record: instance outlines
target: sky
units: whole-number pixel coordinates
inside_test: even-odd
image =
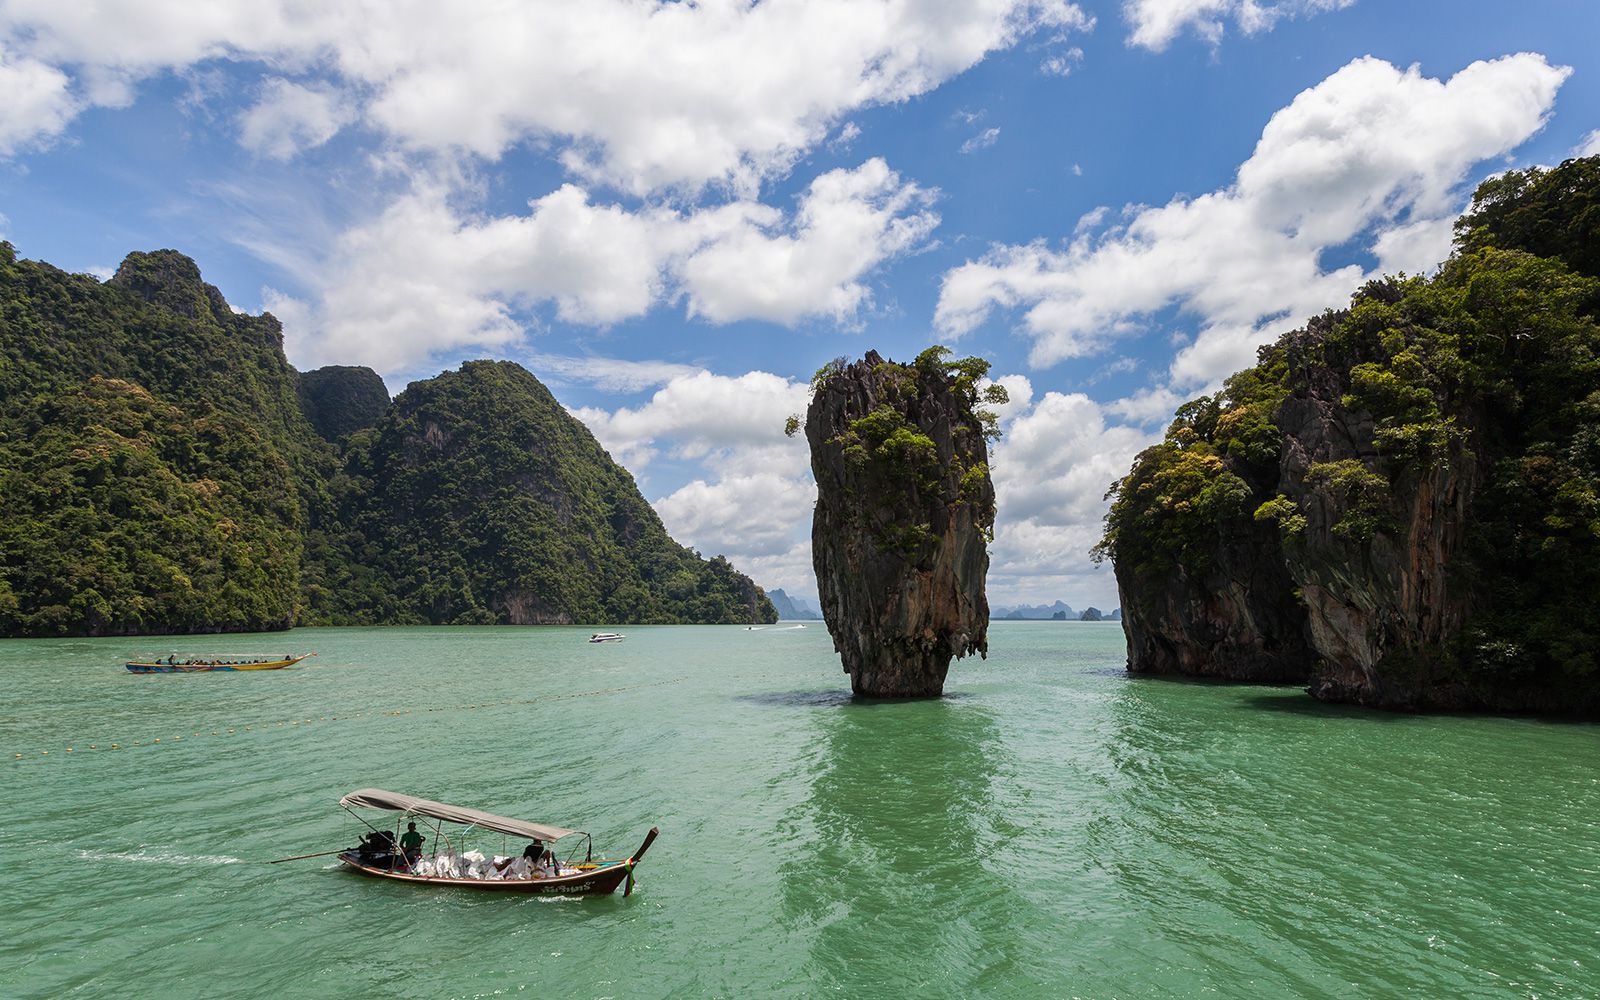
[[[806,410],[810,375],[830,359],[878,352],[905,361],[935,342],[987,360],[1010,396],[990,458],[999,505],[988,587],[991,602],[1117,606],[1111,568],[1091,562],[1109,486],[1162,431],[1174,408],[1252,362],[1255,349],[1383,273],[1428,273],[1449,253],[1450,225],[1484,177],[1600,150],[1600,5],[1586,0],[969,0],[963,3],[880,0],[407,2],[0,0],[0,234],[24,256],[108,278],[128,251],[173,247],[191,256],[236,309],[277,315],[294,366],[371,365],[394,391],[477,357],[510,358],[531,369],[635,477],[675,538],[707,555],[724,554],[762,585],[816,600],[808,537],[814,494],[805,441],[783,437],[785,417]]]

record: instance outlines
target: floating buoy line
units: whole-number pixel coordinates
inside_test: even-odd
[[[683,677],[658,682],[544,696],[536,698],[512,699],[448,706],[355,712],[341,715],[321,716],[194,730],[187,738],[191,742],[200,738],[230,736],[370,717],[393,717],[444,712],[477,710],[518,705],[536,705],[578,698],[597,697],[629,691],[681,683]],[[63,755],[172,745],[184,741],[186,737],[180,733],[163,742],[162,737],[122,742],[78,744],[65,747]],[[44,749],[32,753],[14,752],[14,761],[52,757],[52,750]]]

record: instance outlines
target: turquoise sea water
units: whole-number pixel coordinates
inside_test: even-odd
[[[589,645],[580,629],[342,629],[203,639],[11,641],[0,643],[0,766],[8,769],[0,821],[0,997],[981,996],[1010,997],[1600,997],[1600,727],[1510,719],[1394,716],[1321,706],[1295,690],[1128,679],[1116,624],[995,623],[988,662],[959,661],[943,701],[853,704],[824,628],[639,627],[621,644]],[[325,858],[267,866],[266,859],[350,845],[363,828],[335,804],[342,793],[369,784],[592,831],[601,852],[625,857],[656,824],[661,826],[633,896],[550,900],[391,884],[339,871]],[[318,650],[301,669],[263,673],[133,676],[119,666],[131,654],[197,650],[277,653]]]

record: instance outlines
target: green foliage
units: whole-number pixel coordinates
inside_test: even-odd
[[[0,258],[0,498],[6,511],[0,543],[0,571],[16,609],[0,627],[8,634],[70,634],[286,627],[296,617],[303,565],[302,534],[330,514],[322,483],[334,457],[308,426],[298,406],[295,374],[284,359],[277,320],[235,314],[185,257],[170,251],[131,255],[109,283],[22,259],[8,248]]]
[[[841,447],[844,460],[860,474],[866,474],[870,466],[878,478],[885,480],[914,507],[923,506],[923,499],[938,496],[943,475],[937,447],[931,437],[924,433],[897,407],[887,402],[878,405],[869,413],[852,421],[832,442]],[[893,550],[908,558],[935,540],[930,523],[924,520],[909,524],[896,520],[885,520],[877,531],[880,547]],[[894,386],[901,373],[896,370],[875,372],[880,384]]]
[[[1307,518],[1299,512],[1299,507],[1294,501],[1280,493],[1274,498],[1263,503],[1254,511],[1253,518],[1256,522],[1272,522],[1278,526],[1282,538],[1287,539],[1300,535],[1305,529],[1308,523]]]
[[[1251,486],[1229,469],[1212,444],[1200,441],[1183,447],[1169,440],[1142,451],[1129,475],[1113,485],[1109,496],[1114,498],[1107,518],[1105,535],[1091,553],[1097,561],[1127,559],[1140,572],[1166,573],[1179,564],[1203,572],[1215,566],[1218,524],[1239,517],[1254,508]]]
[[[1576,273],[1600,278],[1600,155],[1566,161],[1554,169],[1535,168],[1508,171],[1482,183],[1475,192],[1471,208],[1455,225],[1456,243],[1459,252],[1469,254],[1491,246],[1505,250],[1522,250],[1539,257],[1560,259]]]
[[[784,432],[787,437],[793,437],[802,429],[802,422],[799,414],[791,414],[786,419],[784,428]]]
[[[467,369],[413,388],[427,407],[390,408],[380,379],[366,369],[326,369],[301,376],[286,363],[276,319],[235,314],[189,259],[172,251],[130,255],[109,283],[18,258],[9,244],[0,243],[0,547],[0,633],[41,635],[267,629],[299,624],[471,623],[548,618],[582,621],[773,621],[771,602],[723,560],[706,561],[671,540],[630,479],[528,373],[515,366]]]
[[[130,382],[92,377],[85,385],[40,399],[30,411],[9,422],[0,474],[0,500],[8,514],[0,523],[0,567],[4,567],[5,599],[0,599],[0,631],[13,635],[112,634],[130,632],[189,632],[287,627],[294,617],[300,554],[300,510],[286,462],[249,424],[203,404],[187,412],[158,401]]]
[[[815,372],[811,381],[811,387],[814,392],[821,391],[831,379],[843,372],[848,364],[848,358],[841,356],[833,359],[823,365]]]
[[[976,406],[980,402],[992,405],[1003,405],[1009,401],[1009,394],[1003,386],[993,383],[982,385],[991,367],[990,362],[976,356],[951,360],[951,349],[936,344],[921,352],[910,366],[901,366],[930,375],[945,377],[951,390],[967,411],[972,412],[979,422],[984,437],[992,442],[1000,437],[997,413]]]
[[[673,542],[627,472],[613,463],[583,425],[571,417],[536,378],[514,363],[478,361],[408,388],[373,430],[351,442],[347,474],[366,485],[352,496],[349,520],[374,549],[375,567],[386,587],[376,595],[378,606],[350,609],[358,617],[407,619],[433,623],[526,622],[742,622],[776,620],[776,612],[752,582],[720,557],[707,561]]]
[[[1097,555],[1151,574],[1204,567],[1222,541],[1219,525],[1236,514],[1235,499],[1253,494],[1253,520],[1278,526],[1280,542],[1303,537],[1309,514],[1276,490],[1283,434],[1276,413],[1291,391],[1338,400],[1351,429],[1370,417],[1372,457],[1312,464],[1303,485],[1342,513],[1330,531],[1356,545],[1397,529],[1392,494],[1410,495],[1425,480],[1477,483],[1466,519],[1466,549],[1450,570],[1471,594],[1472,617],[1457,643],[1461,668],[1482,681],[1600,685],[1600,620],[1592,612],[1593,595],[1600,592],[1600,265],[1600,158],[1591,157],[1556,168],[1509,172],[1480,185],[1471,210],[1456,225],[1457,251],[1434,278],[1386,278],[1364,285],[1344,312],[1323,314],[1260,353],[1260,363],[1228,380],[1223,392],[1181,406],[1162,443],[1142,453],[1109,495],[1113,500]]]
[[[328,441],[335,442],[355,432],[376,424],[390,404],[389,394],[380,376],[369,367],[327,366],[298,375],[297,394],[302,410],[317,433]]]
[[[1139,454],[1129,475],[1111,486],[1105,532],[1090,554],[1096,560],[1127,561],[1140,574],[1168,574],[1176,564],[1204,571],[1215,566],[1221,525],[1258,509],[1265,499],[1250,483],[1264,469],[1275,469],[1282,435],[1274,420],[1287,392],[1287,366],[1281,348],[1262,348],[1259,365],[1228,378],[1219,394],[1200,397],[1179,406],[1163,442]]]
[[[978,387],[990,365],[978,358],[951,359],[949,348],[936,346],[924,351],[909,365],[887,361],[870,352],[862,388],[875,403],[867,413],[854,413],[828,442],[837,447],[850,474],[848,487],[859,498],[870,496],[872,510],[864,513],[878,547],[914,562],[930,551],[939,537],[934,524],[962,505],[968,506],[979,530],[992,539],[994,507],[984,444],[995,417],[977,406],[979,399],[1006,402],[1003,386],[990,393]],[[955,404],[949,439],[935,441],[935,424],[924,425],[924,408],[930,400],[948,400],[930,412],[944,414]],[[847,368],[840,363],[827,378],[844,374]]]
[[[1392,530],[1393,526],[1387,512],[1389,482],[1387,478],[1370,470],[1359,460],[1348,459],[1333,462],[1311,464],[1306,475],[1306,481],[1315,488],[1333,496],[1344,505],[1344,513],[1329,529],[1336,535],[1360,542],[1368,541],[1378,530]]]

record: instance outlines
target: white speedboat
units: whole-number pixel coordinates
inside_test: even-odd
[[[598,643],[622,641],[626,636],[616,633],[595,633],[587,640],[591,643]]]

